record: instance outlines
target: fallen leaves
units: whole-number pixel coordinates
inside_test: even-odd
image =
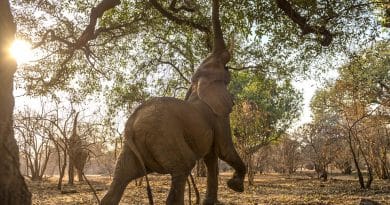
[[[256,177],[255,186],[245,186],[246,190],[242,193],[237,193],[227,188],[226,183],[232,173],[224,173],[219,176],[219,199],[223,204],[228,205],[288,204],[312,204],[316,205],[339,204],[358,204],[364,198],[370,199],[385,204],[390,204],[390,183],[387,181],[375,180],[371,190],[361,190],[356,179],[352,177],[331,177],[329,181],[325,182],[308,178],[303,175],[290,176],[286,176],[274,174],[260,175]],[[96,204],[93,194],[88,185],[83,182],[76,182],[74,186],[65,185],[63,190],[74,190],[75,193],[60,194],[62,192],[56,189],[56,178],[53,177],[48,180],[41,182],[34,182],[28,181],[29,188],[33,195],[33,204],[40,205],[52,205]],[[121,204],[141,205],[148,204],[145,181],[138,187],[135,182],[131,182],[127,187],[121,201]],[[151,174],[149,178],[151,182],[155,204],[164,204],[170,188],[170,179],[168,175],[155,175]],[[87,176],[96,190],[100,198],[103,197],[111,181],[110,177],[102,176]],[[195,179],[202,198],[204,198],[206,187],[206,178],[199,177]],[[195,204],[195,195],[192,191],[192,204]],[[186,204],[188,204],[188,189],[185,196]]]

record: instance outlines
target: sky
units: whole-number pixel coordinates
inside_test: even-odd
[[[312,113],[310,108],[310,104],[311,100],[315,93],[317,89],[321,88],[324,85],[325,81],[336,78],[338,76],[338,72],[336,70],[332,70],[323,74],[322,78],[324,79],[322,80],[318,80],[310,79],[299,81],[293,81],[293,86],[297,89],[303,93],[303,100],[302,105],[303,103],[302,112],[300,118],[292,125],[291,129],[294,129],[306,123],[309,123],[312,119]]]

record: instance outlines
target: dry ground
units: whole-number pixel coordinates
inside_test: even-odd
[[[321,182],[306,175],[302,175],[286,176],[274,174],[260,175],[256,177],[255,186],[246,186],[245,193],[236,193],[228,189],[225,183],[231,174],[227,173],[220,176],[219,197],[221,204],[232,205],[250,204],[254,205],[259,204],[312,204],[316,205],[335,204],[358,204],[362,198],[374,200],[383,204],[390,204],[390,181],[375,180],[371,190],[360,190],[357,181],[354,177],[336,176],[332,176],[328,182]],[[56,189],[56,182],[57,178],[52,177],[42,182],[35,182],[27,181],[33,196],[33,204],[54,204],[58,205],[63,204],[97,204],[90,189],[86,183],[78,183],[77,181],[75,186],[64,186],[65,191],[73,190],[77,193],[60,194],[62,193]],[[136,186],[135,182],[131,182],[128,186],[122,199],[121,204],[148,204],[145,188],[145,182],[140,186]],[[169,189],[169,176],[151,175],[150,179],[153,191],[155,204],[165,204],[165,199]],[[100,198],[102,198],[107,189],[111,179],[109,177],[97,176],[87,176],[97,191]],[[201,193],[201,197],[205,194],[205,178],[196,178],[197,185]],[[186,204],[189,204],[188,199],[188,192],[186,192]],[[194,193],[192,193],[192,201],[195,201]]]

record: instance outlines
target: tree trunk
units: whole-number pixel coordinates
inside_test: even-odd
[[[59,178],[58,182],[57,187],[58,190],[62,190],[62,186],[63,178],[64,177],[67,164],[67,152],[65,148],[63,151],[64,157],[63,161],[64,161],[62,165],[61,166],[61,161],[60,159],[59,161]],[[61,157],[59,153],[59,160]]]
[[[352,136],[351,131],[349,131],[348,136],[348,142],[353,159],[356,169],[359,181],[360,186],[363,190],[365,188],[364,179],[363,175],[361,171],[359,163],[357,158],[356,153],[353,147],[352,142]]]
[[[28,189],[23,177],[20,172],[19,151],[14,137],[13,124],[13,110],[14,106],[13,87],[13,75],[16,70],[16,63],[14,59],[12,59],[8,51],[14,39],[16,28],[10,8],[9,2],[6,0],[1,0],[0,3],[0,79],[0,204],[31,204],[31,194]]]
[[[247,172],[248,182],[250,186],[254,185],[255,170],[254,163],[252,159],[253,158],[253,154],[251,153],[245,153],[243,157],[244,163],[246,164],[247,168]]]
[[[19,151],[14,137],[13,126],[13,113],[14,99],[12,94],[13,88],[13,75],[16,70],[16,63],[9,55],[8,50],[14,38],[15,30],[15,24],[14,24],[8,1],[0,1],[0,45],[2,46],[0,52],[0,131],[0,193],[0,204],[29,204],[31,200],[31,194],[29,193],[23,178],[20,173],[19,166]]]

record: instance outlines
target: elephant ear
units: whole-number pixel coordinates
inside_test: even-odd
[[[232,110],[233,103],[231,97],[231,96],[226,87],[225,82],[221,80],[213,81],[210,80],[204,77],[201,77],[198,82],[197,90],[199,98],[207,104],[213,111],[216,115],[221,116],[225,116],[229,114]]]

